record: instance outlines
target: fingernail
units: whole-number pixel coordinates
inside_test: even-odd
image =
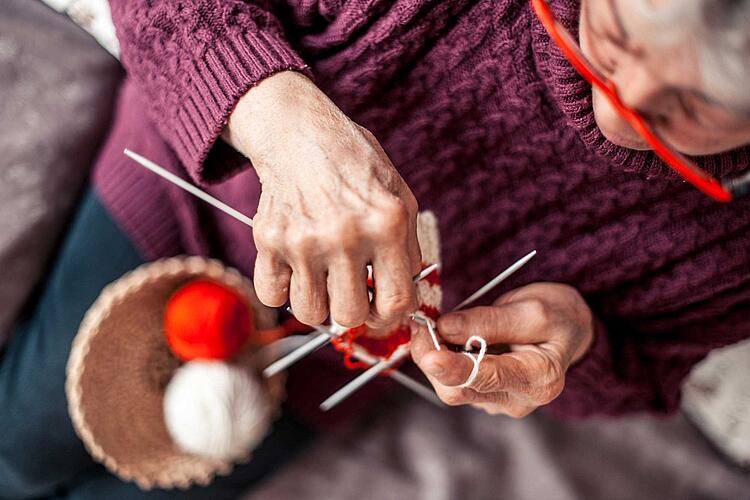
[[[449,334],[457,334],[462,332],[464,328],[464,317],[460,314],[450,314],[439,318],[438,323],[438,328],[441,333]]]

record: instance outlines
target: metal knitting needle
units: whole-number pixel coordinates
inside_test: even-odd
[[[128,149],[124,149],[124,154],[149,170],[197,197],[241,222],[253,228],[253,220],[244,214],[229,206],[172,173],[148,159]]]
[[[438,398],[434,391],[405,374],[395,369],[387,375],[391,378],[413,392],[439,407],[445,407],[444,403]],[[374,365],[380,362],[381,359],[371,354],[358,345],[353,344],[353,356],[370,365]]]
[[[330,332],[325,330],[320,326],[312,326],[319,334],[309,341],[271,364],[263,370],[263,375],[268,378],[272,377],[295,363],[328,343],[334,335],[338,337],[339,333]]]
[[[405,349],[400,353],[398,349],[388,360],[385,360],[373,366],[361,375],[351,381],[332,395],[321,404],[320,408],[325,411],[329,410],[348,397],[376,376],[381,372],[387,369],[409,353],[408,344],[404,344]],[[477,300],[487,293],[522,267],[532,258],[537,254],[535,250],[517,261],[486,284],[465,300],[454,307],[451,311],[455,311]],[[398,359],[393,360],[399,354]]]
[[[325,331],[321,330],[319,326],[312,326],[321,333],[302,346],[276,361],[264,369],[263,373],[265,377],[270,377],[291,366],[306,356],[327,344],[331,339],[340,335],[344,330],[333,332]],[[420,281],[426,277],[439,267],[439,264],[432,264],[423,270],[412,279],[414,283]],[[293,314],[289,307],[288,311]]]
[[[399,383],[424,399],[434,404],[439,407],[443,408],[446,406],[439,398],[434,391],[430,388],[397,370],[395,370],[390,373],[390,377]]]
[[[408,376],[400,372],[394,370],[390,375],[394,380],[430,402],[444,408],[444,405],[435,394],[432,390]],[[379,360],[377,357],[371,355],[361,348],[355,347],[354,356],[364,362],[374,366]],[[326,327],[320,326],[315,326],[316,331],[320,332],[320,335],[316,336],[313,341],[323,336],[328,339],[339,334],[329,331]],[[274,363],[264,370],[264,376],[269,377],[281,371],[273,369]],[[304,345],[309,345],[313,343],[312,341]],[[271,375],[268,374],[269,371],[273,371]],[[281,358],[280,361],[286,358]]]
[[[537,254],[536,250],[535,249],[517,261],[467,298],[452,309],[451,312],[458,310],[476,301],[508,278],[522,267],[532,258]]]
[[[390,377],[405,387],[411,390],[420,396],[438,406],[444,408],[445,404],[438,398],[434,391],[405,374],[395,369],[389,373]],[[353,354],[357,358],[371,365],[378,363],[380,359],[370,354],[363,348],[355,344]]]
[[[378,375],[392,366],[409,353],[409,349],[408,344],[404,344],[397,349],[388,359],[382,360],[373,365],[358,377],[351,381],[320,404],[320,409],[324,411],[330,410]]]

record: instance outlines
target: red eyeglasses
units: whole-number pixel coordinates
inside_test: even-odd
[[[655,131],[639,113],[622,102],[614,83],[606,78],[583,54],[578,44],[555,16],[548,4],[548,0],[530,0],[533,8],[546,30],[568,60],[584,79],[605,95],[617,111],[644,140],[650,145],[658,156],[680,175],[698,189],[717,201],[728,202],[748,193],[750,189],[750,172],[720,181],[703,170],[660,138]]]

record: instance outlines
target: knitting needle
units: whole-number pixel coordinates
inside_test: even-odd
[[[124,154],[146,168],[186,191],[243,223],[253,228],[253,220],[244,214],[229,206],[172,173],[148,159],[128,149],[124,149]]]
[[[325,411],[329,410],[352,394],[381,372],[387,369],[403,357],[409,352],[407,343],[403,345],[407,348],[402,352],[397,351],[387,360],[385,360],[373,366],[361,375],[351,381],[332,395],[321,404],[320,408]],[[451,310],[455,311],[477,300],[487,293],[522,267],[532,258],[536,255],[536,249],[514,263],[509,267]],[[391,361],[398,353],[400,357],[394,361]]]
[[[409,351],[408,344],[403,344],[387,359],[380,361],[373,365],[358,377],[347,384],[320,404],[320,409],[324,411],[330,410],[378,375],[392,366],[407,355]]]
[[[320,333],[312,339],[298,348],[292,351],[285,356],[277,360],[263,370],[263,375],[268,378],[272,377],[323,346],[330,342],[333,336],[338,336],[339,334],[323,330],[321,326],[313,326],[314,329]]]
[[[532,258],[537,254],[536,250],[534,250],[529,253],[517,261],[471,295],[452,309],[451,312],[458,310],[474,302],[479,299],[517,271],[527,263]]]
[[[438,398],[434,391],[405,374],[395,369],[388,374],[393,379],[425,399],[440,407],[445,407],[444,403]],[[370,354],[363,348],[355,344],[353,346],[353,355],[362,361],[371,365],[378,363],[380,359]]]
[[[332,338],[339,336],[345,329],[335,332],[330,332],[322,333],[312,339],[307,343],[271,364],[263,372],[264,376],[270,377],[289,367],[309,354],[330,342]],[[418,282],[426,277],[440,266],[436,263],[427,267],[413,278],[414,283]],[[318,326],[313,326],[316,330],[321,331]],[[286,309],[293,314],[290,308]]]

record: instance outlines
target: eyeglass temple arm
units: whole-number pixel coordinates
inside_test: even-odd
[[[732,178],[727,178],[722,180],[722,184],[725,189],[731,193],[734,199],[740,198],[750,193],[750,169],[740,175]]]

